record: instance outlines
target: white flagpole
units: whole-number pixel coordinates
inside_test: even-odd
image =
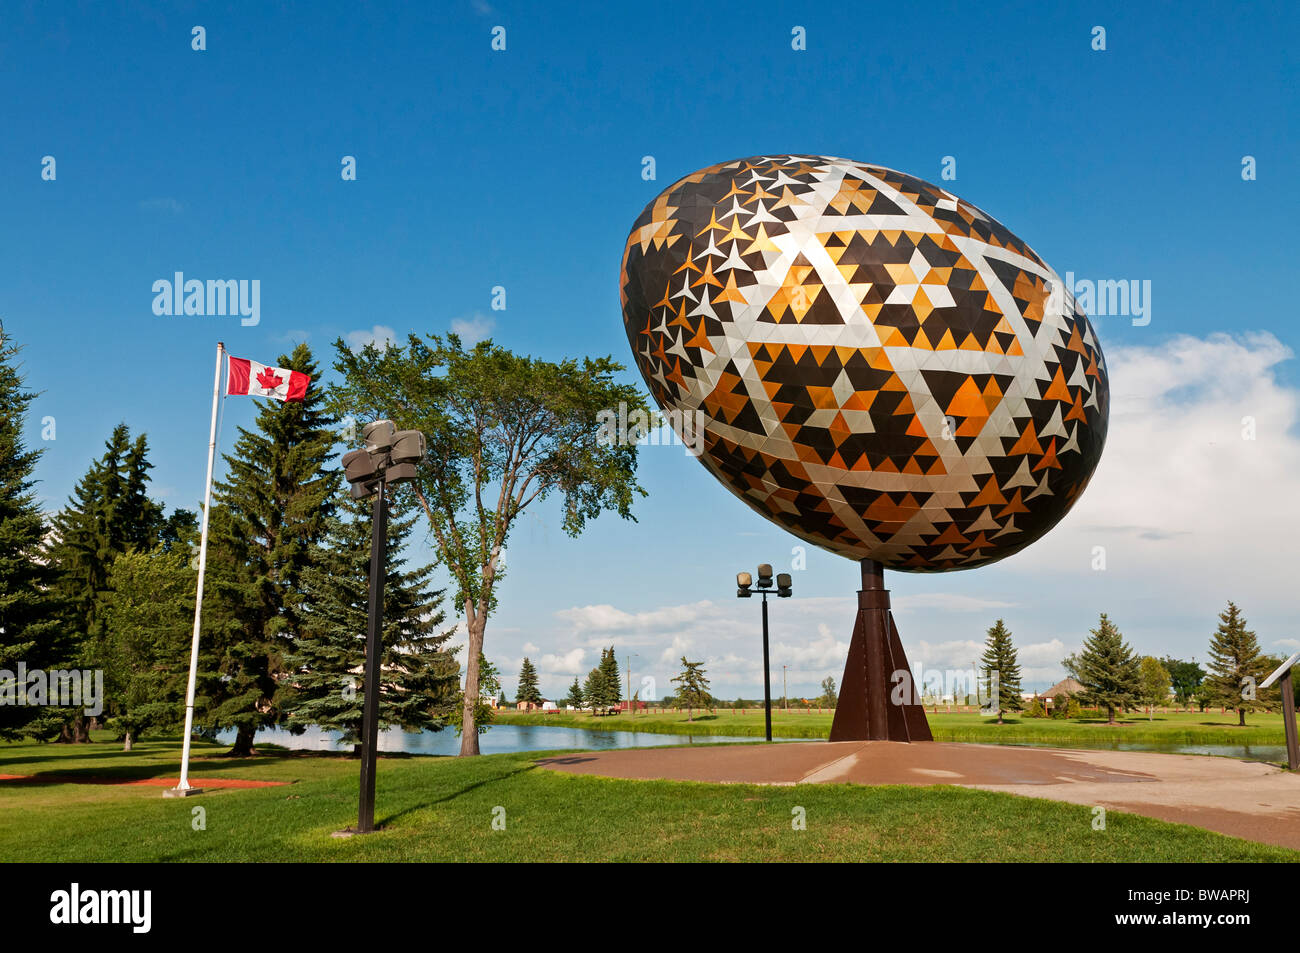
[[[194,620],[187,690],[183,749],[180,779],[177,787],[164,792],[165,796],[184,796],[201,793],[201,789],[191,787],[188,782],[188,768],[190,756],[201,623],[201,611],[203,597],[214,463],[217,438],[217,427],[222,365],[224,356],[224,343],[218,342],[217,348],[204,500],[201,528],[201,534]]]

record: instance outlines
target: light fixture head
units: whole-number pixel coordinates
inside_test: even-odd
[[[764,564],[758,566],[757,575],[758,573],[758,581],[760,588],[767,588],[771,587],[772,583],[773,572],[771,564]]]
[[[350,495],[353,500],[360,500],[368,498],[374,495],[377,491],[379,486],[378,481],[370,483],[360,483],[352,484],[350,488]]]
[[[750,573],[746,572],[738,572],[736,578],[738,587],[742,589],[749,589],[752,584],[752,577]]]
[[[776,581],[779,597],[790,597],[792,594],[792,576],[787,573],[777,574]]]
[[[396,428],[391,420],[377,420],[365,426],[362,433],[365,449],[372,454],[379,452],[386,454],[392,446]]]
[[[346,479],[354,486],[371,482],[379,477],[371,455],[364,450],[355,450],[344,454],[341,461]]]
[[[389,465],[386,470],[385,476],[386,482],[390,485],[402,482],[408,482],[413,481],[416,477],[416,467],[414,463],[394,463]]]
[[[415,430],[402,430],[396,432],[393,439],[390,454],[391,461],[396,464],[417,464],[424,458],[426,451],[426,441],[422,432]]]

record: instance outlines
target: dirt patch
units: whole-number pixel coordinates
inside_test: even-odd
[[[29,775],[0,774],[0,783],[61,784],[75,784],[129,786],[145,786],[165,788],[175,788],[179,782],[179,778],[160,778],[130,779],[84,776],[63,776],[55,774]],[[251,789],[286,785],[292,782],[218,778],[196,780],[195,786],[206,790],[223,789]]]

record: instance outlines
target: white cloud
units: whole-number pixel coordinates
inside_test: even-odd
[[[1276,367],[1293,353],[1270,333],[1236,335],[1214,334],[1204,339],[1180,335],[1159,346],[1116,348],[1108,357],[1113,399],[1107,444],[1094,479],[1073,510],[1057,529],[1006,564],[1009,569],[1044,577],[1053,572],[1092,573],[1093,546],[1105,547],[1106,573],[1140,584],[1151,598],[1176,600],[1204,595],[1222,608],[1225,585],[1240,594],[1231,598],[1273,602],[1291,597],[1296,540],[1300,538],[1300,508],[1293,499],[1300,466],[1300,393],[1277,380]],[[1255,439],[1242,438],[1252,420]]]
[[[847,639],[840,639],[835,636],[827,623],[817,624],[817,637],[806,641],[792,643],[782,640],[776,641],[772,647],[772,655],[793,670],[800,672],[819,672],[825,669],[842,669],[849,645]],[[761,661],[753,659],[757,670],[761,674]],[[851,627],[845,633],[851,635]]]
[[[469,316],[456,318],[451,321],[450,330],[461,338],[465,345],[471,346],[490,337],[495,327],[495,322],[493,317],[476,312]]]
[[[665,607],[637,613],[629,613],[607,604],[577,607],[556,611],[556,617],[567,623],[578,633],[589,633],[594,638],[607,634],[641,633],[678,629],[716,612],[712,601],[705,600],[694,604]]]
[[[390,327],[377,324],[368,330],[363,329],[347,332],[346,340],[350,348],[354,351],[360,351],[368,344],[372,344],[381,350],[385,350],[391,344],[395,342],[396,336],[394,329]]]
[[[540,674],[546,676],[566,675],[571,676],[585,673],[591,666],[584,665],[585,651],[582,647],[576,647],[568,652],[560,655],[549,653],[542,656],[536,663]]]

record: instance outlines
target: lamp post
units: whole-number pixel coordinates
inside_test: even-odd
[[[754,588],[751,573],[741,572],[737,574],[737,597],[742,598],[749,598],[756,592],[762,596],[762,620],[764,687],[765,730],[766,741],[772,742],[769,647],[769,633],[767,599],[769,593],[783,598],[792,596],[792,580],[789,574],[783,573],[776,576],[776,584],[773,588],[773,577],[771,564],[759,564],[758,569],[758,586]]]
[[[631,658],[640,656],[636,653],[631,653],[626,657],[627,671],[627,696],[629,716],[635,716],[635,708],[633,700],[632,687]]]
[[[397,431],[391,420],[380,420],[367,425],[363,430],[364,448],[346,453],[341,461],[354,501],[373,497],[371,555],[369,575],[369,599],[364,681],[364,694],[358,823],[356,829],[345,833],[371,833],[374,829],[374,813],[382,642],[382,614],[388,511],[388,486],[415,479],[417,464],[425,455],[425,439],[422,433],[412,430]]]

